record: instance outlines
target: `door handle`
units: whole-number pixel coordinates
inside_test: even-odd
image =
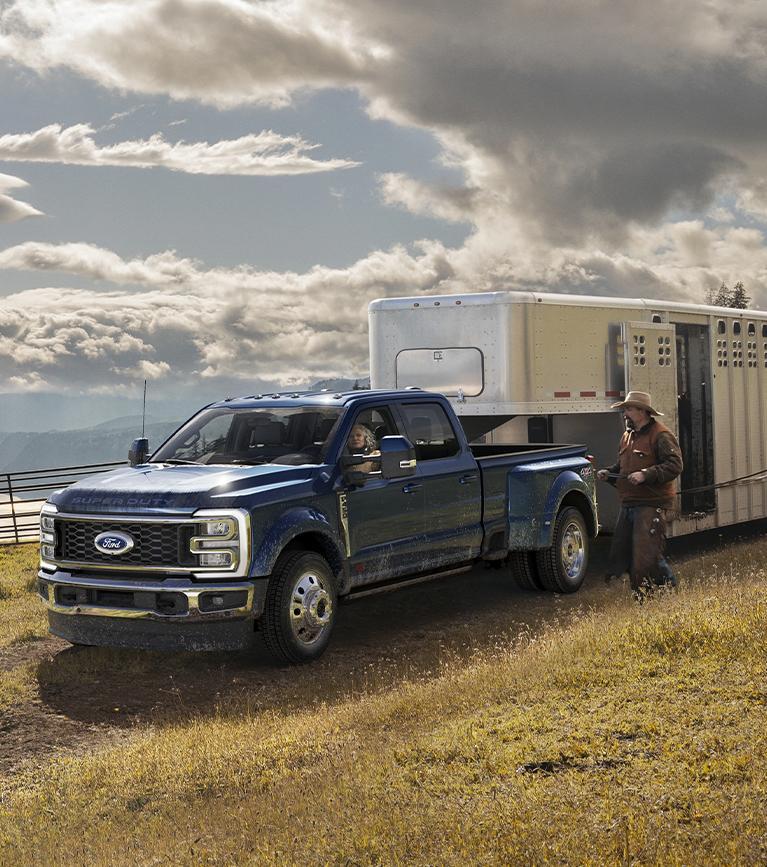
[[[476,481],[478,477],[477,474],[468,474],[470,475],[465,475],[459,478],[459,484],[467,484],[471,482]]]
[[[422,483],[409,483],[404,485],[402,489],[403,493],[409,494],[414,492],[422,487]]]

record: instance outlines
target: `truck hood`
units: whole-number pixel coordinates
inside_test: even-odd
[[[249,466],[220,466],[147,464],[136,467],[127,467],[86,478],[61,491],[55,493],[48,499],[61,510],[76,513],[191,513],[202,508],[230,507],[239,505],[238,501],[246,499],[276,486],[283,487],[292,483],[308,482],[320,468],[314,465],[290,466],[271,465]]]

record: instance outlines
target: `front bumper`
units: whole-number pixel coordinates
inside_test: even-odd
[[[256,579],[251,581],[195,583],[183,578],[133,580],[110,578],[85,574],[74,576],[66,572],[39,571],[38,576],[38,594],[47,608],[51,632],[76,644],[174,650],[220,650],[249,648],[254,640],[255,622],[263,612],[268,579]]]

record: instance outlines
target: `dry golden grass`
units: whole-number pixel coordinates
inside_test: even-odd
[[[684,592],[659,598],[638,609],[617,590],[615,602],[599,613],[584,612],[569,623],[455,667],[446,664],[441,676],[291,714],[253,712],[243,703],[219,706],[215,716],[138,732],[128,743],[84,758],[60,758],[46,769],[0,783],[0,863],[185,864],[290,863],[313,864],[613,863],[618,864],[762,863],[767,859],[767,605],[763,564],[767,544],[758,543],[701,558],[683,568]]]
[[[0,545],[0,650],[39,639],[47,635],[47,623],[44,610],[34,591],[38,560],[38,547],[32,543],[18,546]],[[0,709],[29,697],[34,687],[33,666],[23,663],[8,670],[0,670]]]
[[[0,545],[0,648],[26,640],[33,640],[47,635],[47,623],[43,606],[39,602],[34,592],[39,556],[39,548],[35,543],[16,546]]]

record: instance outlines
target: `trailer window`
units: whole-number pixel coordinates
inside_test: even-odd
[[[726,325],[725,321],[720,319],[717,324],[717,332],[721,335],[726,334]]]
[[[740,335],[741,331],[741,323],[738,321],[734,321],[733,324],[733,334],[736,335]]]
[[[481,350],[474,347],[443,347],[438,348],[407,349],[398,353],[396,360],[396,387],[401,388],[416,386],[429,390],[438,391],[448,396],[456,396],[462,394],[468,397],[479,395],[483,391],[484,383],[483,358]]]
[[[750,322],[748,324],[748,335],[751,336],[755,336],[756,334],[756,328],[754,323]]]

